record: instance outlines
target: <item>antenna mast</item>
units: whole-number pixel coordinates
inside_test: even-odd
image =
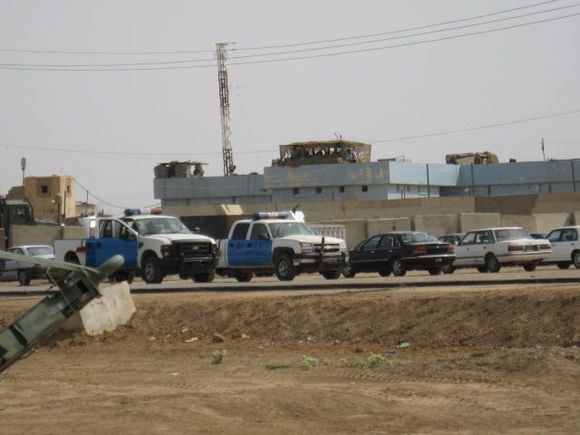
[[[227,56],[227,47],[228,43],[216,43],[216,53],[218,69],[218,79],[221,117],[222,139],[223,165],[224,176],[234,175],[236,167],[233,162],[233,156],[230,138],[231,134],[230,123],[229,100],[229,91],[227,65],[226,66]]]

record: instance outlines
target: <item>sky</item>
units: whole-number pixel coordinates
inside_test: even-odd
[[[305,140],[341,138],[373,143],[373,159],[403,156],[412,162],[442,162],[449,152],[492,151],[502,160],[534,161],[544,159],[540,144],[543,137],[547,159],[580,158],[580,7],[580,2],[569,0],[437,0],[295,0],[291,2],[260,0],[233,1],[71,0],[32,1],[0,0],[0,194],[6,194],[11,186],[21,184],[20,158],[27,158],[26,176],[69,175],[77,179],[77,199],[84,200],[89,189],[89,200],[107,211],[118,212],[120,208],[149,206],[159,202],[153,196],[153,168],[157,163],[175,160],[207,161],[206,176],[221,176],[223,172],[215,43],[230,42],[228,71],[230,84],[231,141],[238,174],[261,173],[278,154],[278,145]]]

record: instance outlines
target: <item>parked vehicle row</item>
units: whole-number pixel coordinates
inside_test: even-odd
[[[18,281],[23,286],[29,285],[32,279],[45,278],[47,274],[47,269],[31,264],[13,260],[4,260],[0,259],[0,281]],[[45,259],[54,259],[54,252],[52,246],[44,245],[25,245],[10,247],[7,251],[11,253],[32,257],[37,257]]]

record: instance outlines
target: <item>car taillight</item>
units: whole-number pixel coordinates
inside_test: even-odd
[[[454,245],[450,244],[448,244],[447,248],[447,252],[450,253],[454,253]]]
[[[541,244],[540,247],[540,249],[551,249],[551,245],[549,244]]]
[[[85,253],[86,251],[86,247],[84,246],[80,246],[82,247],[77,247],[75,251],[77,252],[75,253]]]
[[[508,251],[523,251],[524,249],[525,248],[521,245],[511,245],[508,247]]]
[[[415,254],[426,254],[427,252],[427,247],[424,245],[419,245],[414,247],[413,252]]]

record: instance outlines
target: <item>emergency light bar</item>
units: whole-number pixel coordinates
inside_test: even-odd
[[[152,208],[129,208],[124,210],[124,215],[126,216],[143,215],[159,215],[163,213],[163,209],[160,207],[156,207]]]
[[[294,212],[290,210],[284,210],[286,211],[274,212],[256,212],[253,216],[253,220],[272,219],[287,219],[291,220],[304,221],[304,215],[301,211]]]

